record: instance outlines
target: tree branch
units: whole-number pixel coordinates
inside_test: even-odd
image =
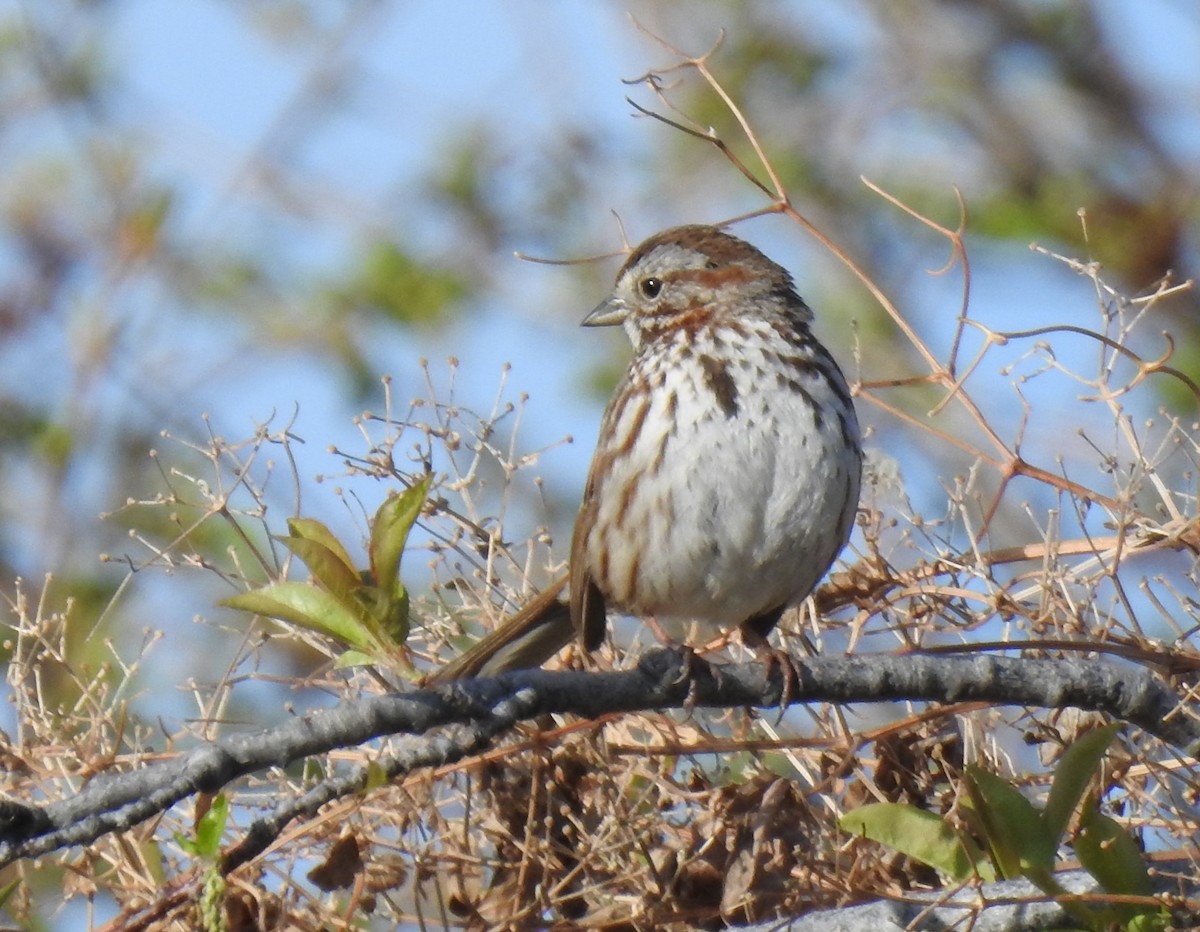
[[[352,700],[255,734],[233,737],[129,773],[97,777],[77,796],[38,807],[13,804],[0,811],[0,866],[70,845],[86,844],[106,833],[128,829],[196,792],[214,792],[241,776],[380,737],[401,734],[421,736],[398,744],[379,762],[389,777],[469,756],[521,721],[547,714],[574,714],[588,719],[615,712],[642,712],[687,707],[778,706],[786,688],[780,668],[752,663],[714,664],[667,649],[646,654],[633,670],[601,673],[524,670],[493,678],[460,681],[438,688]],[[874,655],[855,657],[820,657],[794,661],[796,677],[786,690],[790,703],[852,703],[908,700],[938,702],[982,701],[998,704],[1101,711],[1143,729],[1192,759],[1200,756],[1200,715],[1158,677],[1137,666],[1073,658],[1057,660],[987,656]],[[328,779],[252,825],[244,841],[227,854],[227,866],[237,866],[262,851],[290,820],[367,785],[365,766]]]

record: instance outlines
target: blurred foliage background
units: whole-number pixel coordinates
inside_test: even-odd
[[[233,590],[216,572],[133,572],[195,516],[180,508],[146,507],[180,476],[205,478],[208,431],[235,442],[290,425],[296,482],[282,468],[260,496],[276,532],[298,508],[351,540],[364,529],[324,476],[344,478],[345,464],[329,447],[365,452],[354,416],[385,406],[380,377],[389,375],[396,410],[418,395],[489,412],[502,377],[509,399],[528,393],[517,446],[536,451],[576,435],[536,463],[546,482],[522,502],[528,530],[545,523],[563,541],[579,495],[604,394],[626,359],[623,337],[574,327],[609,287],[612,262],[553,267],[517,261],[512,253],[571,259],[619,249],[615,210],[634,241],[674,223],[719,221],[766,205],[711,147],[633,113],[624,96],[657,107],[644,86],[622,84],[674,59],[636,24],[695,55],[725,38],[710,65],[750,119],[798,209],[867,270],[941,352],[963,301],[961,277],[928,275],[947,260],[946,242],[863,187],[862,174],[951,228],[959,221],[956,186],[967,206],[972,314],[1001,330],[1060,323],[1097,328],[1096,294],[1062,265],[1029,253],[1029,241],[1104,265],[1106,280],[1132,294],[1200,273],[1200,10],[1192,0],[721,0],[610,3],[246,0],[2,0],[0,25],[0,590],[51,611],[71,603],[63,677],[36,685],[48,708],[69,708],[99,675],[163,732],[138,733],[151,746],[200,719],[265,724],[296,697],[293,688],[322,658],[283,638],[267,654],[283,673],[269,701],[248,702],[241,679],[227,707],[190,685],[221,680],[244,654],[246,619],[212,607]],[[737,228],[794,272],[826,339],[851,376],[882,380],[919,371],[908,344],[842,264],[776,216]],[[970,465],[951,444],[925,444],[862,411],[874,445],[896,459],[915,510],[945,508],[945,489]],[[1200,310],[1194,290],[1159,303],[1132,345],[1151,359],[1162,351],[1161,330],[1175,334],[1175,365],[1200,380]],[[1025,433],[1029,455],[1049,469],[1080,426],[1057,415],[1052,379],[1022,388],[1038,414]],[[712,90],[684,75],[671,98],[702,125],[712,124],[747,161],[751,153]],[[1009,440],[1024,417],[1016,373],[979,371],[994,422]],[[226,522],[205,522],[190,533],[191,551],[218,554],[245,547]],[[163,629],[166,641],[128,687],[105,641],[135,655]],[[1154,404],[1190,417],[1195,404],[1171,379],[1156,380]],[[927,412],[937,393],[917,385],[903,403]],[[1043,514],[1057,504],[1048,488],[1029,490]],[[387,488],[357,489],[369,514]],[[1021,523],[1021,496],[1005,504]]]
[[[619,84],[671,59],[627,18],[695,54],[726,37],[711,65],[751,118],[797,206],[920,319],[945,323],[958,313],[959,285],[928,278],[946,250],[860,184],[861,173],[952,227],[957,222],[956,185],[968,204],[974,306],[1027,325],[1071,318],[1065,270],[1034,265],[1028,241],[1104,262],[1108,279],[1136,294],[1166,273],[1194,277],[1200,264],[1200,14],[1189,0],[1150,0],[1137,4],[1067,0],[958,0],[535,4],[279,0],[161,4],[135,0],[51,0],[0,4],[0,581],[22,577],[34,597],[51,571],[50,605],[73,597],[84,651],[104,608],[128,574],[129,525],[152,538],[163,514],[126,508],[115,520],[97,517],[162,488],[161,471],[194,469],[198,458],[160,434],[203,439],[207,413],[215,433],[248,438],[257,424],[296,413],[300,483],[340,468],[326,447],[350,442],[354,413],[381,406],[380,375],[393,374],[399,400],[421,389],[420,357],[462,357],[456,398],[486,407],[503,362],[512,361],[511,389],[534,394],[525,429],[531,449],[573,432],[581,441],[545,466],[548,521],[565,526],[575,505],[605,384],[623,361],[620,336],[584,339],[572,326],[607,288],[612,264],[548,267],[514,261],[513,250],[564,259],[617,249],[613,209],[636,240],[674,222],[715,221],[765,205],[710,148],[632,113],[624,94],[653,105],[643,88]],[[740,230],[793,270],[847,369],[860,340],[862,370],[879,379],[906,368],[890,325],[840,266],[777,217]],[[104,631],[119,637],[205,612],[228,591],[214,578],[184,585],[143,582],[103,616]],[[1167,301],[1154,328],[1176,334],[1179,366],[1200,378],[1196,293]],[[728,114],[706,87],[683,84],[674,97],[691,116],[735,138]],[[338,505],[305,486],[303,506],[324,517]],[[281,509],[294,508],[291,488],[275,489]]]

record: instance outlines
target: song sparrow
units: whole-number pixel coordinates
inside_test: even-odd
[[[761,642],[786,609],[808,596],[849,537],[858,499],[862,457],[858,424],[847,384],[835,361],[809,329],[814,315],[795,290],[790,274],[753,246],[712,226],[692,225],[664,231],[637,246],[618,273],[614,292],[583,320],[583,326],[624,325],[635,353],[606,410],[571,543],[569,613],[557,598],[563,579],[430,681],[541,664],[577,632],[583,647],[593,651],[603,642],[609,609],[663,623],[694,622],[716,633],[740,627],[749,641]]]

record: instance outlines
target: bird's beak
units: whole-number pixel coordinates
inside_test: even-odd
[[[582,320],[581,325],[586,327],[611,326],[623,323],[628,315],[629,310],[624,301],[614,295],[611,295],[598,305]]]

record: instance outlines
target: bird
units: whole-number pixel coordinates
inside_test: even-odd
[[[657,631],[699,630],[709,636],[738,631],[749,646],[761,647],[783,613],[809,596],[849,539],[857,509],[863,462],[861,434],[849,385],[833,357],[812,332],[813,312],[797,292],[790,273],[748,242],[717,227],[697,224],[670,228],[647,239],[629,253],[608,296],[581,321],[584,327],[622,326],[632,345],[633,355],[606,408],[574,528],[568,571],[474,646],[426,679],[427,685],[541,665],[574,637],[589,653],[603,644],[610,611],[640,618]]]

